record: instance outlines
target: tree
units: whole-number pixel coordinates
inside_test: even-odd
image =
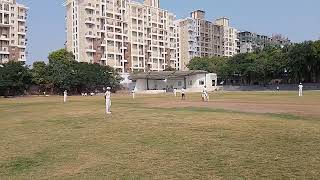
[[[320,82],[320,40],[315,42],[314,42],[312,46],[312,50],[315,58],[315,68],[314,66],[315,70],[316,82]]]
[[[31,78],[28,67],[23,64],[24,63],[11,61],[6,64],[2,65],[0,68],[0,95],[11,96],[21,94],[23,94],[26,89],[27,89],[31,82]]]
[[[49,80],[54,86],[57,91],[61,92],[67,90],[74,93],[78,93],[90,91],[94,91],[94,90],[109,86],[116,90],[119,86],[121,79],[117,72],[109,66],[102,66],[98,64],[94,64],[82,63],[76,62],[72,53],[65,50],[58,50],[50,53],[49,58],[48,73],[49,71]]]
[[[44,61],[38,61],[40,62],[35,62],[33,63],[33,67],[30,71],[32,79],[32,83],[39,86],[42,91],[48,88],[50,84],[49,77],[48,68]]]
[[[69,52],[65,49],[59,49],[59,50],[51,52],[48,57],[49,61],[50,64],[53,61],[67,61],[72,62],[70,61],[75,61],[74,56],[72,52]]]
[[[187,66],[190,70],[203,70],[212,73],[220,73],[221,69],[219,68],[221,67],[224,65],[225,65],[227,59],[223,57],[207,57],[203,58],[197,57],[191,60]]]
[[[286,55],[287,61],[287,67],[291,77],[293,78],[295,82],[302,82],[300,81],[309,82],[314,82],[314,76],[316,72],[317,66],[317,64],[315,60],[314,53],[312,50],[312,46],[313,42],[309,41],[293,45],[290,47]]]

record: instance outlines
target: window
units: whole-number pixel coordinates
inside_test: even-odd
[[[192,80],[188,82],[188,85],[192,86],[193,82],[192,84]]]
[[[178,81],[178,85],[179,87],[182,86],[182,82],[180,81]]]
[[[215,86],[216,82],[215,80],[212,80],[212,86]]]
[[[199,80],[199,85],[202,85],[200,86],[204,85],[204,80]]]

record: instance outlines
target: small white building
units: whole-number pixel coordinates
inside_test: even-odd
[[[205,71],[193,70],[195,71],[171,71],[151,72],[147,72],[131,74],[129,78],[132,81],[134,89],[137,93],[156,93],[173,92],[173,89],[182,90],[180,89],[185,88],[187,92],[202,92],[205,86],[207,87],[208,91],[213,91],[217,89],[217,74],[213,73],[208,73]]]

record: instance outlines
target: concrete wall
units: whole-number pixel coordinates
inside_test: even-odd
[[[217,75],[215,74],[205,74],[207,75],[202,74],[198,74],[198,75],[191,76],[187,78],[187,91],[194,92],[201,92],[203,89],[205,85],[209,91],[214,91],[217,87]],[[205,83],[203,84],[199,83],[202,82],[201,81]]]
[[[277,85],[268,85],[264,86],[260,85],[252,85],[248,86],[223,86],[223,89],[226,91],[272,91],[276,90]],[[279,84],[280,90],[285,91],[298,91],[298,84],[281,84],[280,86]],[[318,83],[306,83],[308,84],[303,84],[304,88],[304,90],[320,90],[320,84]]]

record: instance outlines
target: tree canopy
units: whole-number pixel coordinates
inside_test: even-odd
[[[275,82],[291,83],[308,82],[313,83],[320,82],[320,41],[313,42],[311,41],[295,44],[283,48],[274,46],[267,47],[262,50],[250,53],[240,54],[229,58],[215,57],[195,58],[190,61],[188,68],[192,70],[205,70],[209,72],[213,72],[218,74],[220,78],[228,82],[240,84],[265,84]]]
[[[78,63],[80,62],[75,61],[73,54],[63,49],[60,49],[49,54],[49,63],[41,62],[34,62],[32,69],[18,62],[10,62],[0,66],[0,95],[11,95],[22,94],[30,85],[37,85],[40,89],[40,91],[46,91],[54,93],[60,93],[67,89],[71,93],[77,94],[83,92],[91,92],[97,90],[101,90],[105,87],[110,86],[113,90],[117,90],[120,85],[121,78],[117,72],[110,66],[102,66],[98,64]]]
[[[0,95],[11,96],[17,94],[21,94],[23,93],[25,89],[27,89],[31,82],[31,77],[29,72],[29,68],[23,64],[24,63],[11,61],[6,64],[0,65]]]

